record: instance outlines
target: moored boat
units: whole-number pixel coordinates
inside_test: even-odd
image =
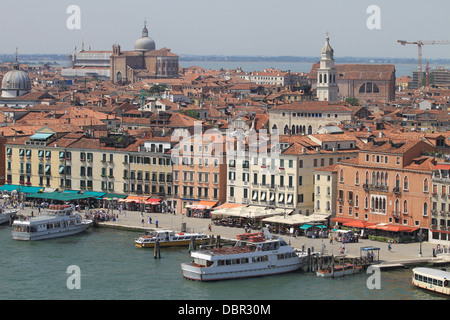
[[[411,279],[412,284],[420,288],[441,294],[450,295],[450,272],[442,270],[435,269],[422,267],[413,268],[412,281]]]
[[[359,272],[363,269],[361,268],[363,267],[352,264],[339,264],[341,265],[337,265],[319,269],[316,273],[318,276],[327,277],[341,277],[347,275],[351,275]]]
[[[239,235],[235,246],[200,250],[191,252],[192,263],[181,263],[182,274],[185,278],[193,280],[205,281],[209,281],[242,278],[271,275],[295,271],[301,268],[306,260],[306,253],[297,252],[280,237],[272,236],[265,228],[263,233]]]
[[[15,217],[19,209],[0,209],[0,224],[6,223],[7,222],[11,220],[9,219]]]
[[[157,230],[155,231],[148,231],[145,235],[135,239],[135,246],[141,248],[154,248],[156,242],[159,241],[159,246],[189,246],[193,238],[197,244],[201,244],[209,240],[209,236],[205,234],[201,233],[191,233],[177,232],[170,230]]]
[[[80,215],[75,213],[71,207],[60,205],[52,205],[45,215],[41,215],[22,220],[15,220],[13,223],[12,239],[17,240],[40,240],[67,236],[77,234],[84,231],[92,224],[92,220],[83,220]]]

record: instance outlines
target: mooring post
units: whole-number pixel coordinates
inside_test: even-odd
[[[155,243],[154,250],[154,259],[160,258],[161,257],[160,254],[160,244],[158,239]]]

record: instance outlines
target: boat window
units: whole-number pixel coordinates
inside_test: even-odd
[[[441,287],[442,287],[443,283],[443,281],[439,280],[438,279],[438,284],[437,285]]]
[[[432,278],[428,278],[428,283],[431,284],[433,283],[433,279]]]
[[[437,285],[438,281],[437,279],[433,279],[433,285]]]
[[[225,260],[225,264],[227,265],[231,265],[231,260]]]
[[[223,266],[224,265],[224,261],[222,260],[218,260],[218,266]]]
[[[286,246],[287,244],[284,240],[280,240],[280,246]]]
[[[248,258],[241,258],[241,263],[248,263],[249,262]]]

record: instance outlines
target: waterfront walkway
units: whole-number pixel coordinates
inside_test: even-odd
[[[237,228],[212,225],[211,219],[192,217],[186,217],[185,215],[164,213],[143,213],[136,211],[126,211],[125,215],[119,214],[118,221],[99,222],[100,227],[107,227],[134,230],[142,234],[147,230],[155,230],[158,221],[158,229],[170,229],[176,231],[180,231],[185,223],[188,232],[202,232],[209,235],[219,236],[223,239],[236,239],[236,234],[241,234],[245,232],[242,228]],[[378,256],[383,266],[414,265],[429,262],[443,262],[443,257],[433,258],[433,250],[437,245],[424,242],[422,244],[422,256],[419,258],[420,247],[420,243],[392,244],[392,249],[388,251],[388,244],[361,238],[358,243],[345,243],[346,256],[360,257],[360,248],[363,247],[371,246],[380,248],[379,252],[374,252],[376,260]],[[283,239],[292,246],[298,249],[313,247],[315,252],[321,252],[323,248],[325,254],[332,255],[339,255],[339,249],[343,244],[334,240],[332,244],[328,238],[318,239],[313,239],[302,236],[297,237],[286,235],[282,235]],[[26,207],[19,212],[24,215],[31,215],[31,208]],[[152,223],[148,225],[148,217],[151,217]],[[34,209],[34,215],[37,215],[37,209]],[[118,209],[113,212],[118,215]],[[213,229],[209,232],[209,225]]]

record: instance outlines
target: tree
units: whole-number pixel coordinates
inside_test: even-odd
[[[346,102],[353,106],[359,106],[359,100],[357,98],[353,97],[350,97],[346,99]]]

